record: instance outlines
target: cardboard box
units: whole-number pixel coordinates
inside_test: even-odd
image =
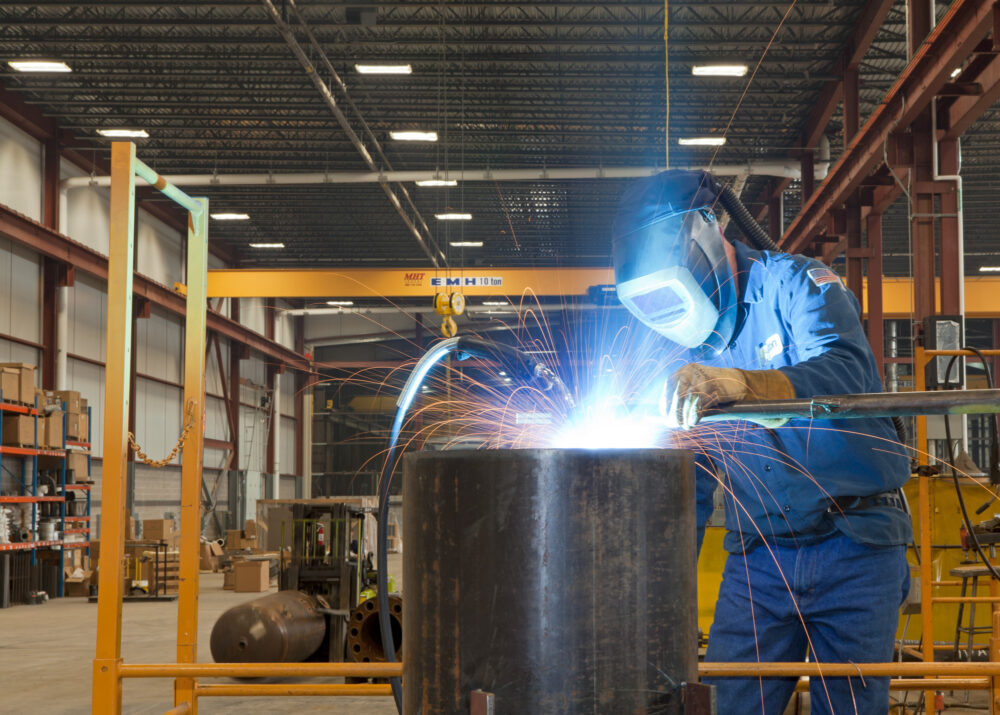
[[[248,537],[243,530],[227,530],[226,543],[226,548],[230,550],[239,550],[256,548],[256,539]]]
[[[143,539],[150,540],[166,540],[174,536],[174,523],[172,519],[159,519],[155,520],[143,520],[143,534],[142,532]]]
[[[81,401],[80,392],[70,390],[68,391],[55,391],[54,394],[59,401],[65,405],[65,409],[67,413],[78,414],[81,412]]]
[[[235,575],[234,568],[230,566],[223,571],[223,590],[235,590]]]
[[[45,415],[44,420],[44,440],[41,420],[39,426],[39,445],[46,448],[59,449],[63,448],[63,421],[64,413],[61,411],[54,411]]]
[[[3,414],[2,443],[8,445],[35,446],[35,420],[32,416],[16,414],[12,415]],[[39,421],[39,441],[41,441],[43,426]]]
[[[66,568],[64,579],[64,595],[68,597],[88,597],[92,581],[93,571],[89,569],[75,568]]]
[[[251,519],[245,520],[245,526],[243,531],[244,535],[247,539],[252,539],[256,540],[258,535],[257,522]]]
[[[75,483],[88,481],[89,475],[88,458],[91,452],[83,450],[68,450],[66,459],[67,479],[67,483]]]
[[[84,441],[80,436],[81,432],[80,421],[81,415],[77,413],[71,413],[67,412],[65,426],[66,424],[66,439],[72,441]]]
[[[8,394],[5,388],[3,396],[4,401],[11,402],[11,401],[29,403],[33,403],[34,399],[35,382],[34,377],[35,366],[24,363],[0,363],[0,368],[5,368],[13,370],[18,373],[18,383],[17,394]]]
[[[268,590],[270,582],[269,573],[269,563],[266,559],[258,561],[244,561],[234,564],[235,582],[235,591],[239,593],[250,592],[263,592]]]
[[[80,410],[81,414],[88,415],[88,407],[89,407],[87,399],[81,397],[80,402]]]
[[[14,368],[0,367],[0,400],[7,402],[15,402],[19,401],[20,389],[20,371]]]
[[[213,552],[212,545],[218,546],[213,542],[203,542],[201,545],[200,563],[199,567],[201,571],[206,571],[217,572],[219,569],[219,561],[218,556]]]

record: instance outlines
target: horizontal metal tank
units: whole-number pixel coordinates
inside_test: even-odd
[[[300,662],[306,660],[320,647],[326,633],[326,618],[318,609],[327,606],[317,598],[298,591],[286,590],[265,596],[230,608],[221,615],[213,627],[210,639],[210,646],[213,658],[217,662],[252,663],[263,662]]]
[[[497,713],[682,713],[680,684],[697,681],[696,562],[695,496],[692,453],[678,450],[541,450],[423,452],[406,456],[403,483],[403,580],[407,611],[403,624],[403,700],[406,715],[469,712],[471,690],[491,692]]]

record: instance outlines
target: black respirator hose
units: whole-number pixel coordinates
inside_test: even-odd
[[[731,187],[727,183],[718,190],[718,201],[728,213],[741,231],[756,249],[777,252],[783,252],[781,248],[772,240],[768,234],[756,221]]]

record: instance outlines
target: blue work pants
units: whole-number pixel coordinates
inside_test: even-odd
[[[746,554],[729,554],[708,642],[706,661],[760,662],[804,661],[808,651],[810,660],[817,663],[884,662],[892,660],[899,608],[909,589],[909,572],[904,546],[874,547],[858,543],[838,532],[822,541],[798,547],[761,544]],[[810,683],[811,711],[814,715],[827,713],[873,715],[889,711],[889,678],[812,678]],[[794,690],[797,678],[708,678],[704,681],[717,686],[718,715],[781,715]]]

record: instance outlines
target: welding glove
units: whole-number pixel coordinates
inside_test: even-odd
[[[795,397],[794,389],[787,376],[777,370],[744,370],[733,368],[717,368],[694,363],[680,367],[665,384],[660,406],[662,415],[668,427],[674,428],[689,429],[697,424],[703,411],[716,406],[765,400],[790,399]],[[788,419],[750,420],[765,427],[773,429],[784,425]]]

